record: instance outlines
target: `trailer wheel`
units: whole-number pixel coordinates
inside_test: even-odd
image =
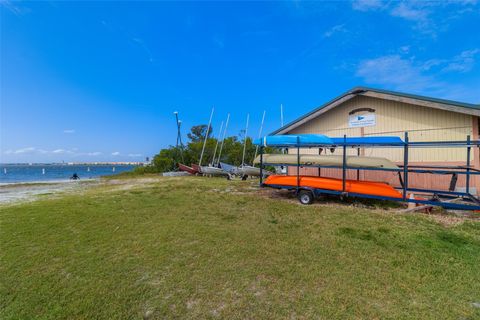
[[[307,190],[300,190],[298,194],[298,198],[301,204],[308,205],[312,204],[314,200],[314,197],[312,192]]]

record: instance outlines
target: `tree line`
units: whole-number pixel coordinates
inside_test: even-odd
[[[198,164],[207,132],[207,125],[201,124],[192,127],[190,131],[187,135],[189,141],[183,146],[170,146],[164,149],[161,149],[159,153],[154,156],[150,165],[136,169],[137,172],[164,172],[177,170],[179,162],[186,165]],[[223,142],[223,147],[220,153],[222,141],[214,137],[214,131],[212,125],[208,131],[208,136],[202,161],[202,165],[207,165],[213,163],[216,145],[217,147],[215,158],[215,163],[220,155],[220,162],[223,162],[237,166],[242,164],[243,148],[246,139],[245,156],[245,164],[252,164],[255,154],[256,147],[252,142],[251,137],[245,137],[245,131],[243,130],[236,136],[226,137]]]

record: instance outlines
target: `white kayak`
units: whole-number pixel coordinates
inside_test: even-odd
[[[395,169],[399,169],[399,167],[389,160],[385,158],[377,157],[351,156],[347,156],[347,167],[364,168],[376,168]],[[322,155],[300,154],[300,165],[313,165],[337,167],[343,167],[343,155]],[[263,154],[263,163],[267,164],[290,165],[297,165],[298,161],[296,154]],[[260,156],[256,156],[253,164],[260,163]]]

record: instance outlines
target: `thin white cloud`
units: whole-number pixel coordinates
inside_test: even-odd
[[[111,153],[111,155],[116,156],[120,155],[120,152],[116,151],[116,152]]]
[[[132,37],[131,40],[144,50],[148,57],[149,62],[151,63],[154,61],[151,50],[149,48],[145,43],[144,40],[141,39],[137,37]]]
[[[221,49],[223,49],[225,47],[225,43],[223,39],[218,35],[214,35],[212,38],[212,40],[215,45],[216,46]]]
[[[75,154],[75,152],[71,150],[61,149],[58,149],[51,151],[51,153],[56,154]],[[48,152],[49,151],[45,152],[48,153]]]
[[[98,156],[102,154],[101,152],[95,151],[97,152],[91,152],[85,154],[88,156]]]
[[[419,60],[414,57],[406,57],[398,54],[382,56],[370,59],[366,59],[359,62],[356,68],[356,76],[363,79],[365,83],[379,86],[394,90],[428,95],[442,97],[448,99],[469,101],[477,101],[479,96],[478,90],[473,90],[464,86],[461,84],[447,83],[443,80],[445,73],[465,73],[473,70],[475,62],[475,56],[480,53],[480,49],[473,49],[464,51],[450,59],[432,59],[424,61]]]
[[[390,12],[392,16],[403,18],[407,20],[416,21],[423,21],[427,19],[430,12],[427,10],[423,8],[416,8],[411,5],[413,4],[409,4],[402,2],[395,7]]]
[[[334,26],[325,32],[323,35],[325,38],[329,38],[330,37],[336,33],[340,33],[347,32],[347,29],[345,28],[345,24],[340,24]]]
[[[443,64],[446,64],[444,63],[448,60],[435,58],[434,59],[430,59],[423,63],[422,69],[426,71],[427,71]]]
[[[453,71],[454,72],[459,72],[464,73],[472,70],[475,64],[475,59],[476,55],[480,53],[480,49],[474,49],[472,50],[467,50],[462,52],[458,55],[454,57],[448,65],[442,69],[442,71],[449,72]]]
[[[352,7],[354,10],[363,11],[377,10],[382,8],[384,5],[381,0],[356,0],[352,2]]]
[[[155,61],[152,52],[149,47],[143,39],[137,36],[133,33],[128,31],[105,20],[100,20],[101,25],[107,30],[112,33],[116,33],[123,37],[128,41],[132,43],[142,49],[146,54],[149,62],[152,63]]]
[[[418,34],[430,36],[435,38],[438,32],[449,28],[449,20],[461,18],[464,13],[473,11],[479,1],[462,1],[458,0],[430,1],[390,1],[368,0],[352,1],[352,9],[365,12],[381,12],[396,18],[402,19],[411,23],[412,27]],[[441,14],[436,14],[441,11]]]
[[[24,148],[18,149],[12,152],[15,154],[21,154],[28,153],[32,153],[36,151],[36,148],[34,147],[28,147]]]
[[[24,6],[20,6],[18,5],[19,1],[1,0],[0,1],[0,6],[2,6],[14,14],[19,17],[30,12],[30,9]]]
[[[58,155],[84,156],[97,156],[103,154],[100,152],[89,152],[79,153],[77,148],[68,149],[60,148],[55,149],[51,150],[47,150],[35,147],[27,147],[14,150],[10,149],[2,153],[9,155],[35,154]]]
[[[140,157],[143,155],[141,154],[131,154],[133,153],[127,155],[130,157]]]
[[[67,129],[63,130],[63,133],[67,134],[71,134],[75,133],[75,130],[73,129]]]
[[[15,155],[22,154],[30,154],[37,153],[44,154],[48,153],[48,151],[34,147],[24,147],[26,148],[22,148],[14,150],[10,149],[5,151],[4,154],[10,155],[13,154],[17,154]]]
[[[359,63],[356,73],[356,76],[363,78],[365,82],[372,84],[379,84],[391,87],[397,90],[408,91],[417,91],[426,89],[427,88],[436,87],[439,85],[432,78],[422,73],[421,67],[416,65],[413,60],[404,58],[399,55],[388,55],[370,59],[364,60]]]
[[[410,49],[410,46],[409,45],[405,45],[405,46],[400,47],[400,52],[404,53],[405,54],[409,53]]]

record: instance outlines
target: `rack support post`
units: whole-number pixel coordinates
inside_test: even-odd
[[[346,190],[346,162],[347,158],[346,153],[346,135],[344,135],[343,148],[343,153],[342,172],[342,192],[345,192]]]
[[[357,170],[357,181],[361,180],[360,179],[360,170]],[[360,148],[357,148],[357,156],[360,156]]]
[[[263,150],[264,152],[263,147],[262,145],[260,148],[260,187],[262,186],[263,182]]]
[[[471,146],[471,139],[469,134],[467,137],[467,161],[466,166],[466,194],[469,195],[470,195],[470,170]]]
[[[298,135],[297,138],[297,186],[296,190],[297,194],[298,194],[300,186],[300,151],[300,141]]]
[[[406,201],[407,197],[408,183],[408,171],[409,145],[409,141],[408,132],[405,132],[404,142],[405,142],[404,148],[404,152],[403,171],[404,176],[403,191],[403,201]]]

